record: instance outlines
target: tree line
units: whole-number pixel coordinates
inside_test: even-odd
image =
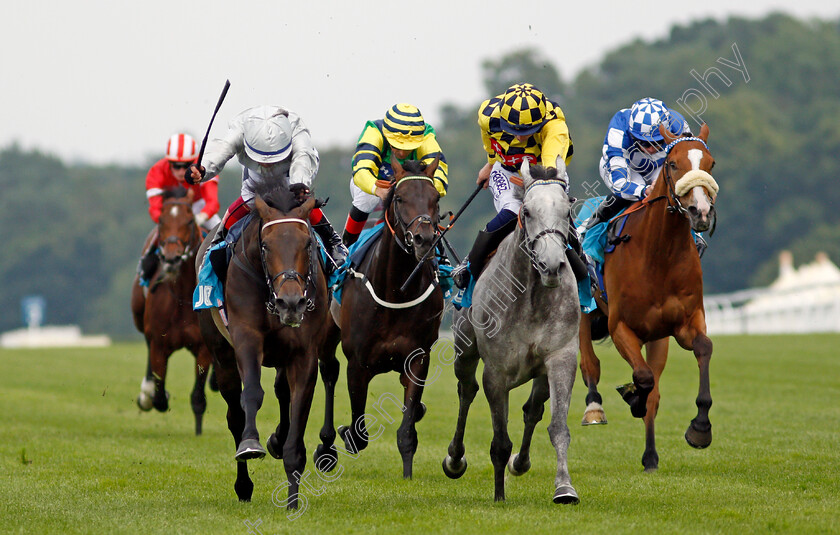
[[[777,272],[776,256],[781,249],[791,249],[797,259],[811,259],[816,251],[825,250],[834,261],[840,260],[840,189],[834,184],[840,175],[840,112],[840,21],[801,20],[775,13],[761,19],[731,18],[725,21],[706,20],[673,27],[667,37],[653,42],[633,41],[605,55],[598,64],[567,81],[561,75],[562,60],[537,49],[516,50],[481,64],[487,99],[521,80],[534,83],[563,108],[574,144],[574,156],[569,168],[573,195],[582,198],[607,192],[596,171],[607,126],[612,114],[644,96],[654,96],[686,116],[695,132],[701,119],[711,126],[709,145],[716,162],[714,174],[721,188],[717,204],[718,228],[703,259],[705,292],[716,293],[769,283]],[[144,178],[149,166],[67,164],[52,155],[12,145],[0,150],[0,223],[5,231],[0,266],[0,332],[22,326],[20,299],[31,294],[43,295],[47,302],[47,324],[79,323],[86,332],[106,332],[119,338],[134,333],[128,306],[129,290],[145,235],[152,229],[144,199]],[[442,202],[442,211],[456,211],[474,188],[476,174],[485,161],[476,120],[479,101],[468,105],[449,103],[441,108],[442,123],[433,125],[450,166],[450,190]],[[343,225],[350,203],[348,185],[354,139],[344,146],[320,149],[322,161],[314,192],[331,199],[325,210],[337,229]],[[494,215],[490,195],[480,194],[449,235],[460,255],[466,254],[478,230]],[[231,164],[220,180],[220,200],[224,209],[239,193],[239,171]]]

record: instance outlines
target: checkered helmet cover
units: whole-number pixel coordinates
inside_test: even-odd
[[[660,123],[665,123],[667,128],[669,121],[669,112],[661,100],[647,97],[636,101],[631,107],[629,119],[629,127],[631,135],[637,139],[647,141],[659,141],[663,139],[662,135],[658,132]]]
[[[524,134],[536,130],[545,122],[546,110],[546,99],[542,92],[529,83],[512,85],[503,95],[500,110],[501,118],[509,129]]]

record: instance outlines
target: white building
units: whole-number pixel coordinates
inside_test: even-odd
[[[824,332],[840,332],[840,269],[822,252],[818,253],[813,262],[794,268],[792,253],[784,250],[780,255],[780,276],[767,288],[704,297],[707,326],[709,334],[795,333]]]

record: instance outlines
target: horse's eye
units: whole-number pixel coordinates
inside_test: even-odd
[[[673,161],[672,161],[668,163],[670,169],[675,170],[677,169],[677,166],[675,162]]]
[[[710,167],[710,172],[714,167],[716,162],[713,161]]]
[[[527,207],[523,207],[522,213],[524,217],[528,218],[529,216],[530,218],[530,212]]]
[[[402,198],[398,195],[395,195],[394,197],[394,201],[400,203],[402,202]]]

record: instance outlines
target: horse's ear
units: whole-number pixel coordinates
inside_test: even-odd
[[[672,134],[667,127],[665,123],[660,123],[659,128],[659,132],[663,137],[665,146],[669,144],[679,137],[679,136]]]
[[[530,163],[528,159],[524,159],[520,168],[520,174],[523,180],[523,186],[526,190],[534,180],[531,175],[530,170]]]
[[[707,123],[703,123],[701,127],[700,132],[698,136],[701,139],[705,142],[707,141],[710,131],[708,126]]]
[[[310,196],[302,205],[297,208],[300,214],[300,218],[307,220],[311,211],[316,207],[316,201],[317,201],[315,197]]]
[[[428,178],[434,178],[435,173],[438,168],[440,161],[440,156],[438,155],[432,163],[426,166],[424,173]]]
[[[270,208],[260,196],[255,196],[255,207],[259,216],[262,220],[266,220],[270,219]]]
[[[555,162],[555,167],[557,171],[557,179],[565,180],[566,172],[566,167],[564,158],[560,155],[558,155]]]
[[[396,157],[392,151],[391,166],[394,173],[394,178],[396,182],[406,174],[402,166],[399,162]]]

